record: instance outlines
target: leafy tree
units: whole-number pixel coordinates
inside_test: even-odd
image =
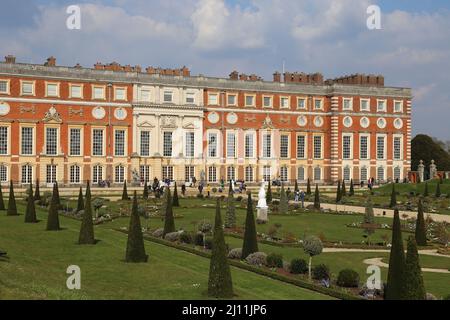
[[[338,184],[336,195],[336,203],[339,203],[340,202],[342,198],[341,189],[341,182],[339,179]]]
[[[363,221],[364,229],[365,234],[367,235],[368,243],[370,246],[370,237],[374,232],[375,234],[375,218],[374,214],[373,205],[371,199],[369,198],[366,204],[365,212]]]
[[[341,195],[341,199],[347,196],[347,194],[345,180],[343,180],[342,183],[341,193],[342,193]]]
[[[37,223],[36,211],[35,206],[35,200],[34,198],[32,184],[30,184],[29,191],[29,195],[28,195],[26,211],[25,216],[25,223]]]
[[[308,177],[307,184],[307,189],[306,193],[307,195],[311,195],[312,194],[311,187],[311,183],[309,178]]]
[[[84,199],[82,190],[82,186],[81,188],[80,186],[79,191],[77,206],[77,212],[83,211],[85,207],[84,204]],[[88,183],[88,189],[89,187],[89,181]]]
[[[273,197],[271,189],[271,182],[269,179],[268,186],[268,187],[266,195],[266,200],[267,204],[271,204],[273,199]]]
[[[350,184],[349,196],[351,197],[354,196],[355,192],[354,191],[354,186],[353,179],[351,179]]]
[[[6,210],[3,197],[2,188],[0,184],[0,209],[1,211],[5,211]]]
[[[258,246],[256,228],[254,215],[253,210],[253,203],[250,191],[248,194],[247,208],[247,212],[245,226],[245,231],[242,252],[242,261],[248,256],[253,253],[258,252]]]
[[[143,199],[147,200],[149,197],[149,191],[147,181],[145,181],[143,193]]]
[[[173,207],[180,207],[178,193],[177,188],[177,184],[175,181],[173,196],[173,201],[172,203]]]
[[[35,201],[39,200],[39,201],[43,199],[41,199],[40,188],[40,182],[38,178],[36,181],[36,188],[34,198]]]
[[[425,197],[427,197],[429,196],[428,184],[426,181],[423,195]]]
[[[437,185],[435,195],[436,198],[440,198],[441,196],[441,192],[440,183],[437,183]]]
[[[392,190],[390,200],[390,205],[389,207],[391,208],[395,208],[397,205],[397,194],[395,188],[395,183],[393,183],[392,186]]]
[[[405,266],[406,265],[405,271],[404,294],[403,298],[406,300],[426,300],[426,293],[423,280],[421,266],[420,266],[418,250],[417,245],[413,237],[409,237],[407,245],[407,250]]]
[[[96,244],[94,233],[93,217],[92,212],[91,195],[90,186],[88,182],[87,188],[89,192],[87,190],[86,202],[85,206],[79,235],[79,239],[78,243],[81,245],[92,245]],[[80,187],[80,192],[81,198],[82,196],[82,192]],[[80,197],[79,200],[80,202]]]
[[[404,277],[406,269],[404,249],[402,237],[401,226],[400,218],[398,208],[394,212],[394,216],[392,232],[392,244],[390,253],[389,268],[387,282],[387,286],[385,296],[387,300],[401,300],[404,296],[404,290],[405,286],[404,283],[405,279]]]
[[[58,187],[54,183],[53,187],[53,191],[51,200],[49,208],[47,223],[47,231],[59,231],[60,229],[59,216],[59,211],[58,213],[59,207],[57,196],[58,198],[58,196],[56,188]]]
[[[439,166],[440,170],[445,171],[450,171],[450,155],[437,143],[430,137],[426,135],[417,135],[412,141],[411,145],[412,149],[412,171],[418,171],[419,160],[423,160],[426,165],[432,161],[430,160],[435,160]]]
[[[163,236],[164,238],[166,234],[176,232],[175,225],[173,211],[173,205],[170,188],[166,186],[164,197],[165,198],[163,210],[165,218],[164,219],[164,229]]]
[[[422,200],[419,200],[418,207],[418,214],[416,224],[415,235],[415,239],[418,245],[421,246],[426,246],[427,244],[427,235],[425,222],[424,215]]]
[[[128,182],[124,181],[123,188],[122,196],[122,200],[126,200],[126,201],[130,200],[129,195],[128,197],[127,187],[127,183]]]
[[[236,215],[235,202],[232,190],[230,188],[227,200],[227,208],[225,222],[225,227],[231,229],[236,227]]]
[[[312,260],[313,257],[321,254],[323,250],[323,246],[322,242],[318,237],[314,236],[307,236],[303,241],[303,248],[305,253],[309,255],[309,262],[308,266],[309,278],[311,281]]]
[[[227,257],[227,248],[225,243],[224,234],[220,210],[220,199],[217,199],[215,223],[213,235],[212,254],[210,262],[210,266],[208,286],[208,296],[215,298],[227,299],[233,297],[233,290],[231,273]]]
[[[321,208],[320,199],[319,188],[317,184],[316,183],[316,187],[314,201],[314,207],[316,210],[320,210]]]
[[[148,261],[148,255],[146,254],[140,219],[138,212],[138,207],[137,194],[135,190],[134,194],[128,234],[127,247],[126,252],[125,261],[131,263],[143,263]]]
[[[13,183],[11,179],[10,184],[9,198],[8,205],[7,216],[16,216],[18,215],[15,197],[14,192]]]
[[[280,199],[279,212],[282,214],[287,214],[288,212],[288,199],[284,186],[284,184],[282,183],[280,195]]]

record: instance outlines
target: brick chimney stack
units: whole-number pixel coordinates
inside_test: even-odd
[[[16,57],[12,55],[9,55],[5,57],[5,63],[11,64],[15,64],[16,62]]]
[[[233,71],[229,76],[230,80],[238,80],[239,78],[239,73],[237,71]]]
[[[277,73],[276,71],[273,75],[273,82],[279,82],[277,83],[281,82],[281,73],[277,71]]]
[[[56,58],[52,56],[48,58],[46,63],[44,64],[45,66],[54,67],[56,66]]]

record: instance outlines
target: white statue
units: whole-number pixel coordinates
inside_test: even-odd
[[[267,223],[268,221],[268,208],[266,200],[266,193],[265,188],[266,184],[267,183],[263,182],[259,191],[258,195],[257,216],[257,220],[261,223]]]

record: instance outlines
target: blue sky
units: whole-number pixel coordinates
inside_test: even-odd
[[[385,74],[387,85],[412,87],[414,94],[413,133],[426,133],[444,140],[450,140],[450,45],[450,0],[423,1],[415,0],[159,0],[95,0],[91,1],[41,0],[2,0],[0,15],[0,56],[15,54],[20,62],[43,63],[48,56],[54,55],[60,65],[73,65],[80,63],[85,66],[91,66],[98,61],[105,63],[115,61],[124,64],[169,67],[189,66],[194,74],[226,76],[235,69],[241,72],[255,73],[270,81],[273,71],[280,70],[284,60],[288,71],[322,72],[327,78],[359,72]],[[382,30],[368,30],[366,26],[366,8],[373,3],[379,5],[382,12]],[[80,4],[82,30],[68,30],[65,26],[67,5]]]

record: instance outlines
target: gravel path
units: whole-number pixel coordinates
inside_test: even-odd
[[[383,262],[383,258],[373,258],[371,259],[367,259],[362,262],[367,265],[373,265],[384,268],[388,268],[390,266],[389,265]],[[422,268],[422,271],[425,272],[437,273],[444,274],[450,274],[450,271],[448,270],[442,269]]]

